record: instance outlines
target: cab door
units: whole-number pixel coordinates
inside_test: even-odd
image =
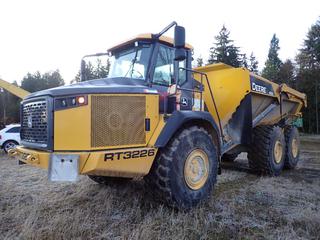
[[[192,110],[192,92],[183,90],[184,89],[179,90],[179,100],[175,96],[168,98],[168,90],[169,86],[173,85],[178,83],[179,86],[189,88],[188,83],[190,78],[186,75],[189,73],[182,69],[178,70],[179,67],[183,67],[184,68],[189,67],[187,63],[189,62],[188,56],[186,60],[180,62],[174,61],[174,48],[162,44],[158,44],[155,53],[153,71],[152,78],[152,82],[153,88],[157,89],[160,94],[160,112],[172,113],[175,110]],[[175,73],[177,70],[180,72],[176,75]]]

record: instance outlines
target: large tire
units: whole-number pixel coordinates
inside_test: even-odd
[[[3,148],[6,154],[7,153],[9,153],[7,152],[11,149],[15,149],[14,148],[19,145],[19,143],[13,140],[9,140],[7,141],[3,144]]]
[[[300,148],[300,140],[299,133],[297,128],[293,126],[292,126],[285,128],[286,153],[285,156],[285,168],[289,169],[293,169],[296,167],[299,160]]]
[[[88,175],[89,178],[94,181],[100,184],[107,185],[115,185],[124,184],[132,180],[132,178],[114,177],[104,176]]]
[[[167,146],[161,149],[155,160],[149,173],[145,178],[145,180],[153,192],[163,201],[170,206],[181,209],[188,209],[196,205],[202,200],[207,198],[210,194],[216,181],[218,166],[218,155],[217,148],[214,144],[211,137],[206,130],[200,127],[194,126],[182,130],[171,139]]]
[[[284,166],[285,148],[285,140],[283,132],[281,128],[277,126],[259,126],[254,129],[253,138],[253,143],[248,152],[249,167],[259,174],[266,174],[272,176],[279,176]]]
[[[236,153],[228,154],[230,153],[225,153],[224,155],[223,153],[222,159],[221,157],[222,162],[232,162],[236,159],[239,154],[240,153]]]

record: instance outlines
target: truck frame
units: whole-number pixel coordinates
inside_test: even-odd
[[[299,132],[291,123],[301,115],[300,109],[307,104],[305,95],[285,85],[279,85],[254,74],[243,68],[236,68],[220,63],[192,69],[192,46],[185,43],[185,29],[174,22],[157,34],[142,34],[109,49],[107,54],[113,58],[113,64],[108,78],[80,82],[75,84],[42,91],[28,95],[21,104],[21,135],[22,145],[9,152],[18,158],[21,163],[25,163],[48,170],[48,176],[51,181],[75,181],[80,174],[87,175],[93,180],[101,184],[112,184],[138,177],[143,177],[150,188],[159,198],[171,206],[183,209],[191,208],[210,195],[221,169],[221,161],[233,161],[240,152],[248,152],[249,166],[258,173],[277,177],[284,168],[295,168],[299,159]],[[174,26],[174,40],[162,35]],[[85,80],[85,63],[82,59],[81,80]],[[104,55],[100,53],[91,56],[99,56]]]

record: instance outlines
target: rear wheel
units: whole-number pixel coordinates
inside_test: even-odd
[[[89,178],[94,181],[100,184],[107,185],[124,184],[132,180],[132,178],[128,178],[114,177],[104,176],[88,175]]]
[[[9,150],[12,149],[16,148],[17,145],[19,145],[16,141],[12,140],[10,140],[6,141],[3,145],[3,148],[6,154],[7,153],[8,153]]]
[[[253,143],[248,153],[249,167],[258,173],[265,174],[272,176],[279,176],[284,166],[285,148],[285,141],[283,132],[281,128],[277,126],[259,126],[254,129],[253,138]]]
[[[170,141],[165,148],[161,149],[149,173],[145,178],[146,182],[157,195],[161,199],[171,206],[183,209],[187,209],[196,205],[202,200],[209,196],[216,181],[218,165],[218,160],[217,149],[207,131],[199,127],[195,126],[183,130]]]
[[[299,152],[300,145],[300,141],[298,129],[295,127],[291,126],[287,128],[286,127],[285,132],[286,149],[285,160],[285,168],[290,169],[294,169],[296,166],[299,160],[299,156],[300,150]]]

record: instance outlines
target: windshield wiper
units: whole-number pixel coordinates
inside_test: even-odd
[[[133,59],[132,60],[131,64],[127,72],[124,77],[128,77],[127,76],[131,69],[131,78],[134,70],[134,66],[136,62],[137,58],[138,52],[139,49],[136,49],[135,55]]]

